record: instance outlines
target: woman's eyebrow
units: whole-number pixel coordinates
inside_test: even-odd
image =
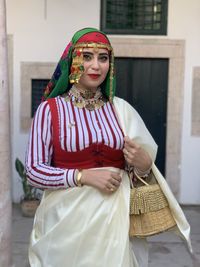
[[[107,55],[108,57],[108,53],[104,52],[103,53],[99,53],[99,55]]]
[[[95,55],[93,54],[95,53],[87,51],[83,51],[83,54]],[[104,52],[98,54],[101,55],[107,55],[108,57],[108,53]]]
[[[83,51],[83,54],[88,54],[93,55],[94,53],[87,51]]]

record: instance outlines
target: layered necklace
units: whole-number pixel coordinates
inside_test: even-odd
[[[105,101],[105,100],[99,87],[95,92],[95,93],[90,90],[82,90],[77,89],[74,85],[72,87],[67,94],[63,95],[66,102],[72,101],[73,105],[79,108],[86,108],[86,109],[91,111],[97,109],[98,109],[104,105]]]

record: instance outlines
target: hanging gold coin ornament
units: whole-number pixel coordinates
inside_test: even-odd
[[[83,98],[87,99],[89,99],[93,98],[94,94],[95,93],[90,90],[86,90],[88,91],[82,91],[84,92],[80,91],[80,94]]]
[[[85,106],[85,108],[91,111],[95,109],[95,105],[92,103],[87,103]]]
[[[69,102],[71,99],[69,95],[64,95],[66,96],[63,96],[66,102]]]
[[[72,55],[72,62],[70,70],[70,74],[69,77],[70,83],[78,83],[80,78],[84,71],[83,61],[83,57],[82,48],[79,48],[75,49]]]
[[[103,100],[99,100],[99,101],[95,103],[95,109],[98,109],[104,105],[104,101]]]
[[[97,89],[95,93],[90,90],[81,90],[81,91],[74,86],[76,85],[73,85],[69,92],[68,91],[67,95],[63,95],[64,98],[66,102],[69,102],[71,100],[73,105],[79,108],[85,108],[90,111],[101,108],[105,103],[105,100],[101,92],[100,88]]]
[[[84,106],[84,103],[82,102],[77,101],[73,101],[73,103],[76,107],[81,108],[85,107]]]

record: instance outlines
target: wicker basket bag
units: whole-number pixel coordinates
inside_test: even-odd
[[[133,185],[132,179],[130,179],[131,183],[130,204],[130,224],[129,235],[132,237],[136,236],[141,238],[157,234],[166,231],[170,229],[176,225],[176,223],[172,215],[169,207],[168,202],[161,189],[155,178],[153,184],[150,184],[136,174],[136,184]]]

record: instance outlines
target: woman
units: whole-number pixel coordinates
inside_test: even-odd
[[[90,28],[85,28],[76,33],[65,50],[51,79],[45,91],[44,98],[35,115],[32,126],[26,160],[26,167],[28,180],[32,185],[44,189],[44,195],[36,214],[31,239],[29,254],[30,263],[31,267],[56,267],[60,266],[81,267],[127,267],[148,266],[148,254],[144,240],[133,239],[129,241],[129,203],[130,187],[129,180],[126,170],[131,167],[138,175],[146,177],[151,170],[156,154],[157,146],[137,113],[127,102],[114,96],[115,92],[114,59],[113,49],[106,35],[96,29]],[[163,187],[170,202],[176,206],[174,213],[174,217],[180,230],[183,224],[187,233],[185,237],[189,240],[188,233],[189,226],[177,205],[165,183]]]

